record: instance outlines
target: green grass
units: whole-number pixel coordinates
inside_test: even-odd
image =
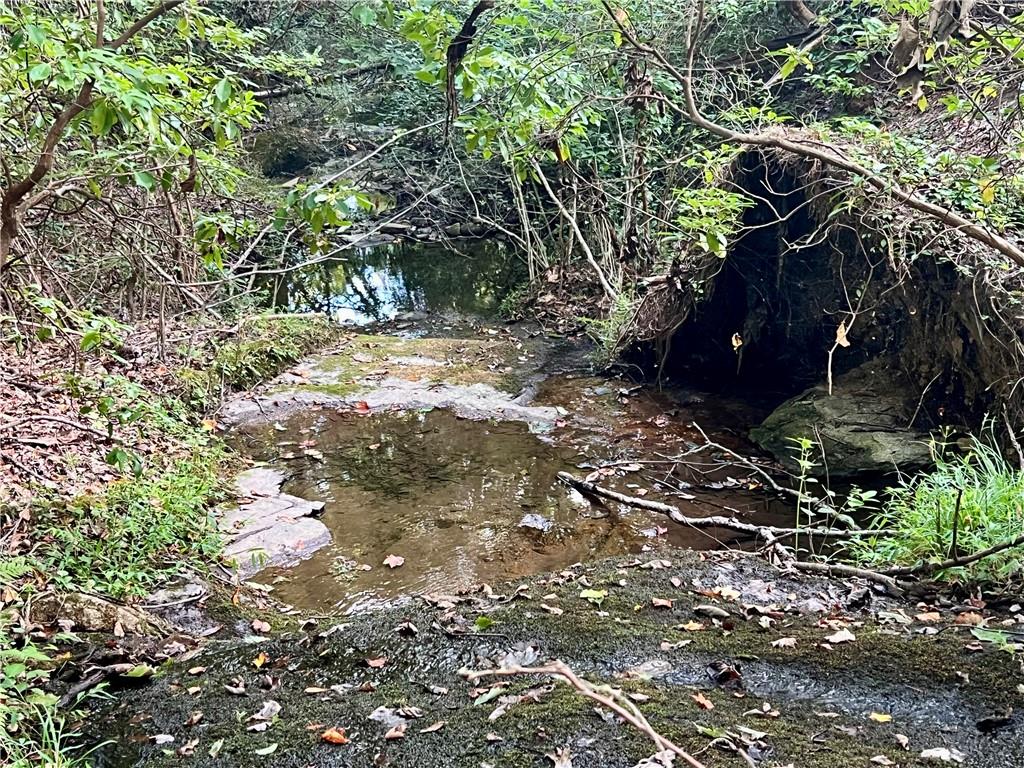
[[[935,470],[906,479],[888,492],[888,498],[870,524],[887,535],[867,537],[850,545],[849,552],[857,562],[872,568],[939,562],[953,555],[953,533],[956,526],[956,554],[971,554],[1024,534],[1024,471],[1008,463],[992,440],[974,438],[966,455],[944,455],[937,452]],[[967,574],[972,580],[999,580],[1020,574],[1024,568],[1024,556],[1020,549],[1009,549],[974,563]],[[936,576],[947,579],[962,577],[964,569],[952,569]]]
[[[67,502],[45,504],[35,514],[35,533],[40,543],[35,557],[52,585],[61,590],[89,591],[120,598],[144,595],[158,585],[184,572],[201,571],[219,555],[222,544],[209,508],[223,497],[219,471],[224,453],[219,446],[196,448],[192,455],[178,459],[164,467],[156,467],[138,477],[125,477],[108,485],[101,493],[80,496]]]
[[[53,662],[50,655],[51,648],[37,646],[25,632],[14,609],[0,612],[0,756],[10,768],[28,768],[33,765],[48,768],[75,768],[86,765],[85,756],[76,750],[71,742],[77,734],[68,727],[68,717],[58,710],[56,697],[42,690],[49,678],[49,669]]]

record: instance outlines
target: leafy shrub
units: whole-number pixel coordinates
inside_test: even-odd
[[[951,456],[936,449],[936,469],[904,480],[889,492],[889,497],[870,525],[883,533],[850,544],[850,551],[857,561],[872,568],[943,561],[953,553],[956,528],[956,554],[970,554],[1019,536],[1024,530],[1024,472],[1007,462],[991,439],[973,438],[967,455]],[[1021,552],[1012,548],[971,564],[971,577],[982,579],[1004,578],[1020,572],[1023,564]],[[956,577],[956,570],[938,574],[946,578]]]

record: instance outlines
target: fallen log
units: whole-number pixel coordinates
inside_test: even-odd
[[[557,476],[565,484],[590,495],[606,498],[634,507],[656,512],[667,516],[677,523],[696,528],[724,528],[772,540],[798,535],[843,538],[871,535],[878,535],[878,531],[855,529],[838,529],[817,527],[797,528],[788,528],[753,524],[743,522],[734,517],[719,516],[691,517],[683,514],[677,506],[626,495],[578,478],[567,472],[559,472]]]

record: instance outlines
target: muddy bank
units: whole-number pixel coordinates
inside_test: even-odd
[[[655,751],[649,743],[563,686],[538,679],[506,679],[498,689],[470,687],[458,670],[560,658],[589,678],[629,690],[653,725],[692,752],[701,752],[717,734],[746,735],[767,765],[823,766],[885,764],[936,765],[920,756],[925,749],[949,749],[963,754],[965,765],[1000,768],[1024,762],[1020,722],[989,728],[990,718],[1021,702],[1022,671],[1014,658],[974,638],[949,610],[923,624],[911,609],[836,583],[788,576],[751,557],[716,556],[705,562],[692,552],[672,552],[661,557],[604,561],[482,593],[425,596],[410,604],[285,633],[273,639],[213,643],[197,656],[173,665],[126,701],[90,719],[91,737],[113,739],[94,753],[99,766],[180,764],[184,753],[192,766],[296,765],[537,766],[549,763],[543,755],[568,746],[575,767],[633,765]],[[739,758],[713,750],[701,756],[708,766],[740,764]],[[320,739],[328,728],[344,728],[348,743],[333,746]],[[723,686],[722,665],[736,667],[743,683]],[[397,724],[403,737],[384,738]],[[672,601],[671,607],[655,607],[653,599]]]

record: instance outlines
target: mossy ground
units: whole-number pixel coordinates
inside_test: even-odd
[[[291,390],[297,387],[339,396],[349,395],[373,386],[375,382],[388,378],[425,383],[432,386],[484,384],[506,392],[518,391],[522,377],[520,355],[513,338],[503,337],[491,339],[429,337],[411,338],[382,335],[359,334],[347,338],[329,353],[318,357],[308,367],[308,381],[297,383],[290,380],[278,386],[277,391]]]
[[[91,722],[96,740],[111,736],[116,742],[100,749],[101,765],[179,764],[174,750],[197,739],[190,765],[276,765],[359,766],[377,764],[412,766],[541,766],[551,764],[544,754],[568,745],[575,766],[632,765],[654,751],[649,742],[623,724],[601,719],[589,702],[561,684],[491,720],[499,699],[475,706],[459,669],[492,667],[508,650],[534,646],[540,660],[557,657],[591,680],[607,682],[647,697],[639,706],[654,726],[693,753],[706,749],[714,735],[744,727],[766,733],[767,765],[797,764],[803,768],[864,765],[881,754],[901,766],[927,765],[918,756],[922,749],[945,746],[964,752],[971,767],[1015,766],[1024,761],[1019,725],[984,736],[974,722],[1019,701],[1020,663],[999,650],[968,651],[969,634],[957,627],[925,636],[918,626],[880,624],[875,610],[897,608],[880,600],[868,610],[843,609],[844,590],[832,584],[787,577],[752,559],[713,564],[681,551],[668,567],[648,571],[619,558],[532,582],[526,596],[504,601],[477,594],[446,610],[419,601],[347,619],[323,620],[312,633],[290,632],[258,644],[227,642],[177,666]],[[378,707],[418,706],[424,717],[411,721],[404,739],[384,740],[385,725],[366,719]],[[743,616],[743,604],[764,603],[749,585],[769,583],[780,614],[770,628]],[[725,691],[704,671],[712,660],[740,666],[745,691]],[[283,705],[278,719],[265,732],[246,731],[246,719],[270,698]],[[714,602],[731,613],[728,630],[694,614],[695,605]],[[506,678],[505,696],[548,685],[546,679]],[[321,742],[320,733],[328,727],[344,727],[351,743],[335,746]],[[836,623],[847,623],[857,640],[825,646]],[[741,764],[737,757],[713,749],[701,758],[710,766]],[[609,592],[600,608],[579,597],[586,585]],[[727,584],[742,593],[733,599],[709,596],[708,588]],[[826,604],[826,612],[796,613],[808,598]],[[247,684],[243,696],[224,690],[237,677]],[[653,608],[652,596],[675,600],[672,610]],[[477,617],[486,614],[493,623],[483,632],[472,631]],[[170,734],[176,741],[160,748],[145,738]],[[779,637],[796,637],[795,648],[773,647]],[[184,726],[193,710],[205,713],[199,725]],[[433,734],[418,731],[442,719],[447,725]],[[700,691],[714,709],[701,708],[692,695]],[[254,753],[277,743],[273,759]],[[407,621],[419,628],[415,636],[399,630]],[[218,757],[209,757],[210,747],[224,739]],[[558,616],[541,609],[541,603],[563,609]],[[367,659],[387,658],[381,668],[368,666]],[[896,734],[908,736],[910,750],[900,747]],[[262,652],[269,660],[257,670],[254,662]],[[186,669],[199,665],[210,671],[189,675]],[[680,628],[699,620],[702,630]],[[498,590],[511,597],[514,586]]]

